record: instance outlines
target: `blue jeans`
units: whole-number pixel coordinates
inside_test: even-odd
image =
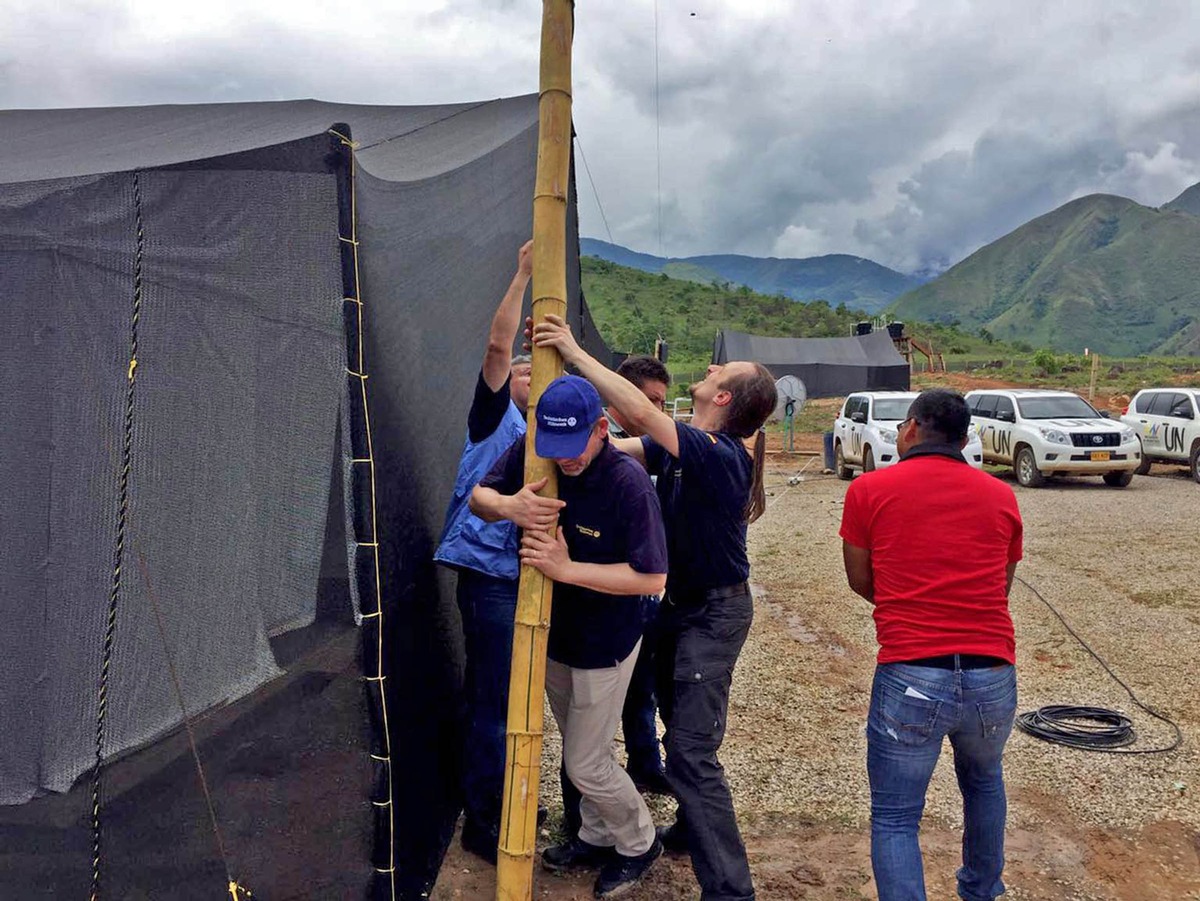
[[[644,630],[641,649],[626,696],[622,714],[622,721],[629,771],[636,776],[659,772],[663,767],[657,728],[657,699],[655,693],[655,656],[657,640],[657,620],[660,601],[656,596],[644,596],[641,601]]]
[[[463,828],[482,833],[498,833],[502,802],[506,748],[506,722],[517,589],[517,581],[493,578],[473,571],[459,570],[456,596],[462,617],[466,652],[465,694],[466,712],[463,781],[466,820]]]
[[[926,897],[918,832],[928,786],[945,738],[949,736],[964,809],[963,864],[957,873],[958,896],[967,901],[992,901],[1005,891],[1001,876],[1004,864],[1004,833],[1007,810],[1002,768],[1002,752],[1013,725],[1017,699],[1015,667],[1007,665],[984,669],[952,670],[900,664],[883,664],[876,668],[867,727],[867,764],[871,795],[871,858],[880,901],[923,901]]]

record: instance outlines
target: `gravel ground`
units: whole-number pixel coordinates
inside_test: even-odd
[[[1182,749],[1166,755],[1105,755],[1066,750],[1015,732],[1007,753],[1008,782],[1017,800],[1009,816],[1014,826],[1034,827],[1051,811],[1069,810],[1081,823],[1104,827],[1138,827],[1167,818],[1200,829],[1200,709],[1196,695],[1200,666],[1196,653],[1200,624],[1196,515],[1200,489],[1175,470],[1166,475],[1136,479],[1128,489],[1114,490],[1093,479],[1064,479],[1047,488],[1026,491],[1013,483],[1026,525],[1026,556],[1017,573],[1042,593],[1147,704],[1173,716],[1185,734]],[[862,824],[867,820],[863,733],[875,647],[870,608],[845,587],[837,535],[845,484],[833,479],[805,481],[789,488],[781,477],[767,514],[751,531],[754,579],[764,589],[753,639],[743,658],[734,702],[748,741],[729,743],[726,760],[738,794],[747,806]],[[1132,713],[1140,747],[1164,746],[1174,737],[1170,728],[1135,709],[1124,692],[1028,589],[1017,583],[1010,603],[1017,634],[1020,710],[1051,703],[1095,704]],[[958,796],[948,756],[939,767],[929,794],[928,814],[952,826],[960,823]]]
[[[1061,479],[1042,489],[1024,490],[1002,473],[1017,495],[1026,526],[1026,556],[1017,573],[1040,591],[1145,703],[1175,718],[1184,734],[1183,748],[1169,754],[1122,756],[1072,751],[1014,732],[1005,757],[1009,793],[1008,898],[1077,901],[1200,898],[1200,657],[1200,582],[1196,562],[1200,539],[1196,524],[1200,489],[1180,469],[1158,469],[1122,490],[1105,487],[1098,479]],[[819,472],[809,458],[772,455],[769,510],[749,531],[757,616],[736,673],[727,737],[721,756],[735,796],[761,899],[875,898],[869,860],[869,807],[863,733],[876,648],[869,606],[846,587],[837,533],[846,484]],[[1029,590],[1018,583],[1010,601],[1017,635],[1020,711],[1051,703],[1097,704],[1131,713],[1138,736],[1136,748],[1165,746],[1172,730],[1133,707],[1126,694]],[[948,747],[931,784],[922,835],[930,897],[951,897],[962,820]],[[434,898],[491,897],[491,874],[454,848]],[[664,861],[636,896],[654,901],[698,896],[686,861]],[[559,809],[557,738],[549,712],[541,792],[555,819]],[[590,897],[590,878],[556,879],[538,877],[538,897],[566,901]],[[665,799],[651,799],[656,821],[668,822],[674,807]],[[808,461],[802,482],[786,483]]]

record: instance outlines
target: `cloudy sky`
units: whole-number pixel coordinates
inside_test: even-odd
[[[1200,4],[1190,0],[1007,0],[926,0],[658,0],[656,95],[655,0],[583,0],[577,4],[574,117],[608,225],[580,174],[582,232],[641,250],[675,256],[723,252],[786,256],[853,252],[905,271],[940,270],[1026,221],[1080,195],[1104,190],[1158,206],[1200,180]],[[0,0],[0,108],[312,98],[345,102],[412,104],[481,99],[536,91],[539,0],[362,0],[311,5],[288,0]]]

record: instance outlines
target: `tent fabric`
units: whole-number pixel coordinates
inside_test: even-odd
[[[107,887],[117,897],[210,897],[225,868],[216,853],[167,676],[167,650],[183,685],[236,874],[261,897],[422,897],[432,886],[458,811],[458,745],[462,649],[451,575],[431,564],[490,320],[531,229],[537,131],[537,97],[435,107],[361,107],[312,101],[109,109],[0,112],[0,291],[11,326],[0,337],[0,387],[6,395],[0,477],[10,497],[0,529],[0,805],[0,896],[60,897],[85,892],[91,864],[87,785],[80,778],[92,757],[102,637],[112,575],[138,224],[143,233],[141,310],[127,535],[110,685],[105,802]],[[568,218],[568,315],[593,353],[608,354],[582,306],[573,177]],[[371,442],[360,382],[349,366],[360,347],[354,293],[361,302]],[[388,704],[393,794],[388,808],[378,686]],[[350,177],[349,151],[340,135],[355,143],[355,178]],[[373,453],[374,486],[361,461]]]
[[[723,329],[714,342],[713,362],[756,361],[768,367],[776,378],[792,374],[803,381],[809,397],[835,397],[861,390],[909,390],[910,368],[885,331],[864,336],[840,338],[802,338],[761,336]]]

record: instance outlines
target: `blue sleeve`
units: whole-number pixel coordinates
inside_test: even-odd
[[[629,540],[627,551],[629,566],[639,573],[668,573],[665,530],[658,498],[646,473],[639,470],[629,479],[622,511]]]
[[[478,378],[472,405],[468,414],[468,435],[472,443],[480,443],[495,432],[507,411],[510,401],[510,377],[498,391],[493,392],[484,379],[481,371]]]
[[[483,487],[492,488],[504,495],[514,495],[524,486],[524,471],[526,438],[521,436],[500,456],[490,470],[479,483]]]

